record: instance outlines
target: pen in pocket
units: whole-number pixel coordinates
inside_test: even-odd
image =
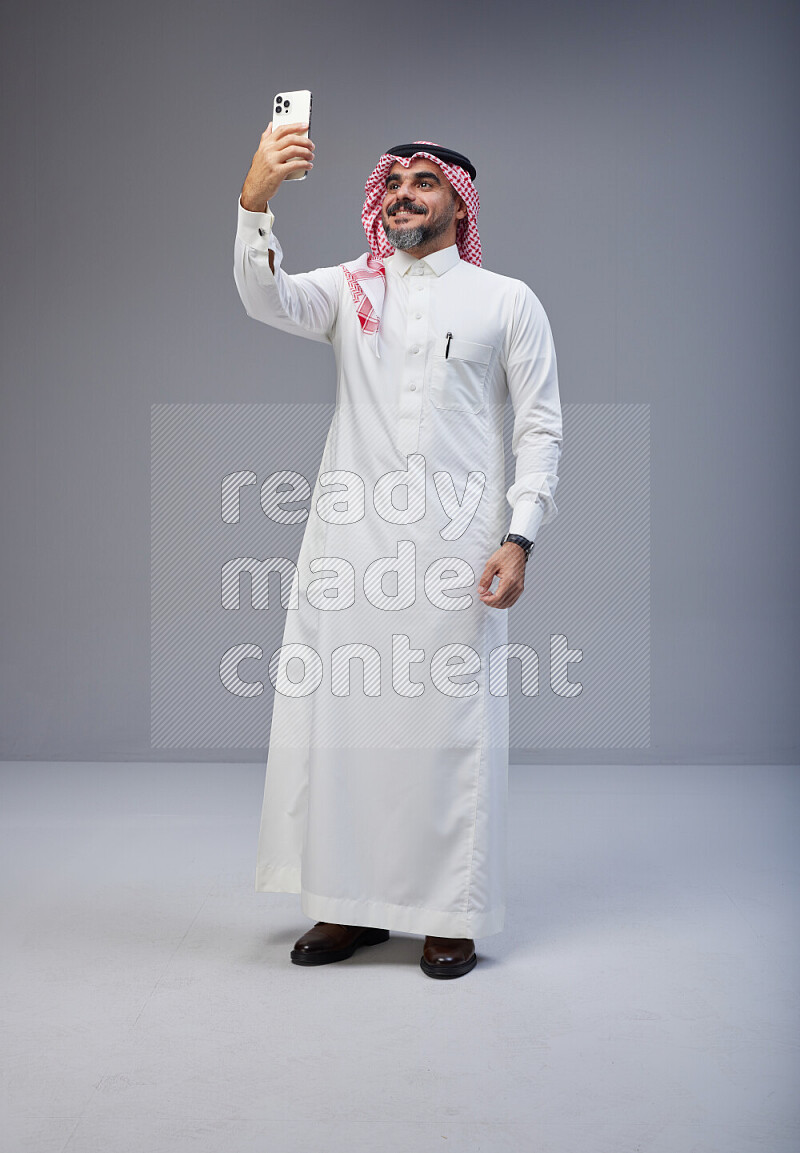
[[[445,334],[447,339],[446,343],[445,358],[448,358],[449,354],[449,350],[450,342],[452,338],[453,333],[449,332]]]

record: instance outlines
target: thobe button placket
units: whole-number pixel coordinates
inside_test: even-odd
[[[425,266],[420,264],[409,270],[408,277],[414,277],[414,306],[409,299],[407,307],[406,336],[407,346],[403,384],[400,394],[399,406],[398,447],[403,454],[417,452],[423,399],[422,380],[424,372],[424,354],[428,333],[427,318],[428,290],[432,276],[426,273]]]

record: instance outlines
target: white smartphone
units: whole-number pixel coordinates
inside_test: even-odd
[[[298,91],[283,92],[276,94],[273,104],[273,128],[285,123],[303,122],[308,123],[309,128],[301,133],[307,138],[310,131],[312,100],[312,93],[308,90],[296,90]],[[291,173],[284,179],[288,181],[305,179],[308,174],[307,169]]]

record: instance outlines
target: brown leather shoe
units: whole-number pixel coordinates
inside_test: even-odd
[[[436,936],[426,936],[420,966],[427,975],[434,978],[456,978],[464,975],[472,969],[477,963],[473,939],[465,938],[448,938]]]
[[[314,926],[296,941],[290,955],[293,963],[303,965],[317,965],[339,961],[350,957],[356,949],[363,946],[376,944],[389,939],[389,930],[379,928],[344,925],[322,922],[316,922]]]

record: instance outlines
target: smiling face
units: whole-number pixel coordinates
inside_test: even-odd
[[[395,248],[404,249],[414,256],[421,257],[439,249],[455,244],[458,222],[467,216],[466,206],[437,164],[425,158],[417,158],[407,168],[400,164],[394,164],[386,178],[386,190],[382,204],[381,215],[383,227],[390,244]]]

